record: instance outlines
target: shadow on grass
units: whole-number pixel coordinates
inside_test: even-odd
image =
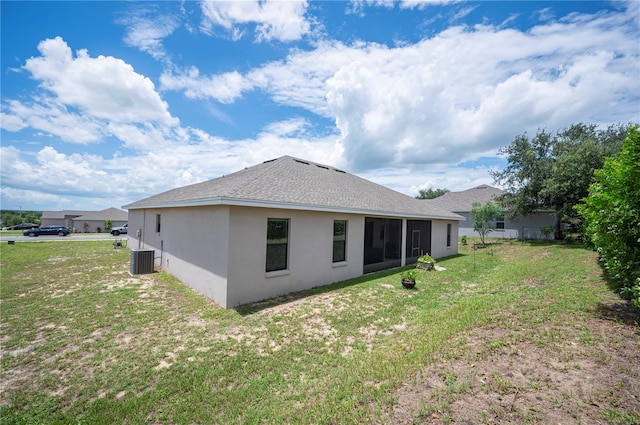
[[[241,315],[249,315],[267,309],[293,302],[307,297],[331,292],[373,280],[390,276],[414,266],[406,266],[399,268],[395,268],[366,274],[359,277],[321,286],[298,292],[294,292],[281,296],[265,300],[239,306],[233,309]]]
[[[630,301],[621,299],[621,302],[605,303],[599,303],[596,309],[597,313],[600,318],[618,323],[622,323],[628,326],[640,326],[640,310],[634,307]]]
[[[603,262],[599,260],[599,265],[602,271],[602,278],[606,283],[609,289],[620,298],[620,302],[603,303],[599,303],[597,307],[597,313],[600,318],[632,326],[640,326],[640,309],[636,308],[629,299],[622,296],[620,284],[614,280],[608,272]]]

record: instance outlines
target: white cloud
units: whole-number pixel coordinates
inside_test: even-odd
[[[41,56],[29,58],[23,68],[31,72],[34,79],[39,80],[42,87],[55,95],[56,100],[60,103],[81,109],[83,113],[96,118],[122,122],[137,122],[154,121],[173,126],[178,122],[168,111],[168,106],[155,90],[154,84],[150,79],[135,72],[132,66],[119,59],[109,56],[90,57],[86,50],[79,50],[74,57],[69,46],[61,37],[42,41],[38,46]]]
[[[336,42],[319,42],[313,51],[291,50],[286,59],[265,64],[244,74],[201,76],[197,70],[182,76],[182,84],[163,84],[163,88],[182,89],[189,96],[232,102],[248,90],[263,90],[278,104],[303,108],[334,120],[341,135],[340,142],[352,169],[361,170],[412,163],[431,164],[442,162],[460,162],[480,157],[510,143],[517,134],[543,127],[556,130],[577,122],[607,124],[629,119],[640,120],[637,106],[640,66],[636,40],[638,28],[632,13],[628,10],[624,13],[604,13],[593,15],[574,14],[554,23],[539,25],[527,32],[485,25],[452,27],[432,37],[411,45],[389,47],[372,43],[356,42],[349,46]]]
[[[234,40],[241,38],[242,32],[237,25],[255,24],[255,38],[257,42],[276,40],[286,42],[297,40],[310,31],[311,25],[305,16],[307,8],[307,2],[290,0],[284,1],[271,0],[221,1],[209,1],[205,0],[200,3],[203,14],[203,21],[201,27],[204,32],[211,34],[217,25],[232,33]]]
[[[306,121],[297,118],[279,123],[272,123],[254,138],[232,141],[213,136],[199,129],[187,128],[177,128],[167,135],[150,128],[146,134],[140,127],[126,126],[110,129],[125,141],[131,148],[138,148],[138,154],[130,156],[115,155],[111,158],[83,153],[66,154],[49,145],[34,152],[21,151],[14,146],[3,146],[0,150],[0,176],[4,186],[20,189],[38,187],[35,192],[64,197],[78,204],[78,196],[84,198],[83,204],[90,202],[97,205],[102,198],[106,207],[117,201],[117,206],[173,188],[218,177],[264,161],[285,155],[299,156],[314,161],[337,165],[341,164],[341,148],[336,142],[336,136],[314,137],[305,133]]]
[[[162,73],[160,80],[161,86],[163,90],[183,90],[187,98],[198,99],[212,98],[222,103],[231,103],[241,96],[242,92],[251,89],[253,85],[239,73],[235,71],[206,77],[201,76],[199,71],[196,67],[192,67],[187,70],[180,72],[173,72],[168,70]]]
[[[130,10],[127,16],[118,20],[118,23],[127,26],[127,31],[124,40],[127,44],[149,54],[155,59],[169,61],[168,54],[162,43],[164,39],[173,33],[179,26],[179,21],[177,17],[173,16],[152,14],[152,11],[144,10]]]
[[[6,112],[2,118],[7,120],[8,126],[3,125],[7,130],[15,132],[28,127],[45,132],[50,135],[59,137],[66,142],[84,144],[97,142],[101,141],[105,133],[102,123],[88,116],[68,111],[65,107],[49,98],[40,98],[28,104],[13,100],[6,101]]]

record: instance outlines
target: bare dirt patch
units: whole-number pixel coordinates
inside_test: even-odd
[[[637,423],[640,411],[640,315],[624,302],[603,306],[600,318],[577,319],[567,326],[554,325],[533,330],[522,329],[508,330],[497,328],[477,329],[471,334],[463,337],[467,342],[466,347],[452,359],[444,359],[423,370],[419,377],[399,389],[396,394],[397,403],[388,419],[392,424],[434,424],[451,423],[474,424],[519,424],[523,423],[568,424]]]

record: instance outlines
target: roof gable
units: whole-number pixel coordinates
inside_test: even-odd
[[[134,209],[157,207],[177,207],[193,205],[211,205],[220,204],[320,210],[383,214],[385,215],[461,219],[461,217],[433,205],[429,205],[416,199],[341,170],[328,166],[301,159],[284,156],[219,178],[171,190],[124,206],[123,208]]]

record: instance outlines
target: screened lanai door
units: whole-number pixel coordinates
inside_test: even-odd
[[[432,222],[428,220],[407,220],[406,259],[406,264],[415,263],[420,256],[422,255],[431,253],[431,226]]]

